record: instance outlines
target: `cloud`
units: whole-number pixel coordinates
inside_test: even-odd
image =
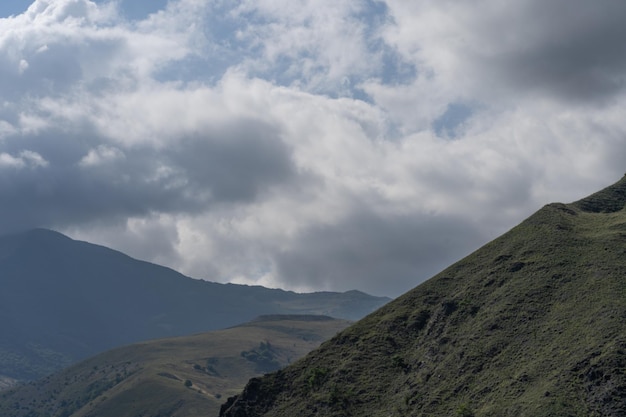
[[[427,1],[408,3],[390,0],[388,4],[396,23],[388,26],[384,38],[410,60],[414,61],[429,74],[446,82],[461,95],[467,94],[487,100],[497,97],[517,100],[530,93],[534,99],[549,96],[560,100],[587,103],[610,98],[623,92],[625,60],[623,40],[625,29],[621,22],[626,10],[622,3],[611,0],[590,3],[582,1],[552,1],[526,0],[504,7],[496,1],[486,0],[471,4],[449,1],[433,3]]]
[[[10,154],[4,152],[0,154],[0,167],[19,168],[27,168],[25,167],[33,168],[46,167],[48,163],[42,156],[35,152],[26,150],[20,152],[19,156],[16,157]]]
[[[37,0],[22,14],[0,20],[0,195],[0,232],[33,227],[53,227],[81,239],[112,246],[140,258],[166,264],[194,277],[305,290],[345,290],[354,288],[394,297],[511,227],[547,202],[575,200],[621,177],[626,159],[624,109],[623,5],[609,0],[598,3],[526,0],[505,6],[492,0],[470,5],[453,0],[293,2],[256,0],[228,2],[183,0],[155,3],[140,9],[126,1]]]
[[[150,15],[148,19],[138,24],[131,24],[122,19],[114,3],[97,4],[86,0],[61,0],[55,1],[35,0],[25,13],[11,18],[0,19],[0,76],[0,86],[6,99],[18,99],[26,94],[31,97],[46,97],[87,91],[94,94],[105,89],[129,89],[144,81],[164,63],[179,60],[191,53],[192,36],[189,28],[198,17],[192,14],[199,6],[188,7],[181,11],[174,7],[170,14]]]
[[[476,243],[487,240],[478,228],[472,226],[463,220],[444,215],[430,215],[414,216],[406,214],[381,216],[364,208],[353,210],[347,218],[334,225],[315,225],[298,236],[295,242],[276,256],[276,266],[283,284],[345,291],[353,288],[355,279],[363,286],[377,294],[395,295],[395,286],[411,287],[418,281],[424,280],[439,272],[441,263],[453,263],[459,254],[468,254]]]
[[[235,16],[246,19],[248,23],[237,33],[236,37],[261,51],[243,64],[251,74],[266,74],[281,83],[298,85],[309,90],[328,92],[338,88],[345,92],[349,90],[352,78],[368,76],[379,72],[383,64],[379,60],[363,59],[369,56],[372,45],[371,37],[377,22],[373,19],[367,19],[375,6],[374,2],[366,1],[303,1],[299,2],[275,1],[242,2],[234,11]]]
[[[98,147],[89,151],[87,155],[82,158],[78,163],[82,167],[89,167],[102,165],[113,162],[120,159],[124,158],[126,156],[119,149],[112,147],[108,147],[104,145],[99,145]]]

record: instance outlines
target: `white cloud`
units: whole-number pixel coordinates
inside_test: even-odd
[[[0,153],[0,166],[5,167],[21,168],[25,165],[24,161],[20,158],[15,157],[7,153],[2,152],[4,153]]]
[[[361,77],[378,71],[382,63],[379,59],[372,60],[369,51],[368,27],[358,14],[365,13],[368,5],[367,1],[342,1],[244,1],[233,13],[240,18],[244,16],[250,22],[237,33],[238,38],[247,41],[262,51],[261,57],[245,64],[251,74],[261,73],[259,66],[266,71],[275,74],[286,81],[290,80],[294,85],[311,90],[319,90],[329,92],[340,87],[353,76]],[[285,67],[277,74],[280,61]]]
[[[0,120],[0,140],[2,140],[2,138],[10,135],[15,134],[16,130],[14,126],[10,123],[4,120]]]
[[[124,153],[116,148],[100,145],[96,148],[91,150],[80,160],[79,165],[83,167],[86,167],[102,165],[119,159],[124,158]]]
[[[57,227],[79,238],[113,246],[141,258],[161,262],[198,277],[301,289],[358,289],[395,296],[515,224],[545,203],[577,199],[620,177],[626,157],[624,110],[626,95],[620,83],[624,63],[620,56],[623,7],[603,0],[604,9],[576,1],[560,8],[533,0],[503,6],[490,0],[471,5],[456,1],[252,1],[226,2],[192,0],[170,1],[167,7],[140,20],[126,20],[116,3],[96,3],[85,0],[37,1],[22,15],[0,20],[0,82],[4,103],[0,110],[0,165],[6,178],[0,191],[12,203],[2,206],[0,228],[42,226]],[[460,121],[444,117],[451,108],[465,111]]]
[[[21,74],[28,69],[29,65],[28,61],[24,60],[26,59],[21,59],[19,63],[19,73]]]
[[[56,1],[36,0],[23,15],[0,20],[0,62],[14,63],[14,71],[0,69],[4,79],[0,83],[11,96],[27,93],[32,96],[58,95],[79,92],[97,93],[104,90],[125,90],[132,89],[144,82],[150,82],[150,77],[165,64],[182,59],[193,51],[194,21],[199,21],[199,16],[184,8],[186,13],[178,12],[177,8],[170,14],[151,15],[148,21],[135,25],[127,22],[120,17],[114,3],[97,4],[87,0],[60,0]]]
[[[18,156],[14,156],[8,153],[4,152],[0,153],[0,167],[19,168],[17,169],[26,168],[37,168],[46,167],[48,163],[41,155],[36,152],[25,150],[20,152]]]

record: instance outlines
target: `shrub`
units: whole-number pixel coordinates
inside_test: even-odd
[[[310,370],[308,379],[306,384],[312,389],[321,386],[329,372],[327,368],[314,368]]]
[[[475,417],[474,413],[471,409],[467,404],[463,404],[456,410],[456,415],[460,417]]]

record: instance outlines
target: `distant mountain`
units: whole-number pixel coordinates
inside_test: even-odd
[[[345,330],[294,365],[264,377],[252,379],[241,394],[224,405],[221,415],[225,417],[280,416],[463,416],[467,417],[524,416],[542,417],[553,416],[626,416],[626,176],[616,184],[573,204],[549,204],[513,229],[409,292]]]
[[[0,377],[0,391],[10,388],[18,384],[18,381],[14,379],[6,377]]]
[[[261,287],[214,283],[190,278],[168,268],[137,260],[105,247],[74,240],[51,230],[38,229],[23,233],[0,237],[0,376],[26,380],[38,378],[87,357],[114,347],[149,339],[184,335],[223,328],[248,321],[263,314],[318,314],[354,320],[360,318],[387,302],[387,298],[375,297],[356,291],[341,293],[326,292],[303,294]]]
[[[250,377],[281,368],[301,357],[348,325],[348,321],[321,316],[266,316],[252,322],[224,330],[176,338],[156,340],[115,349],[98,355],[44,379],[0,393],[0,415],[13,417],[76,416],[106,417],[169,416],[199,417],[216,416],[224,399],[242,389]]]

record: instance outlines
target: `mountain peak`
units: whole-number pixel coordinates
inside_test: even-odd
[[[622,210],[626,204],[626,174],[618,182],[574,203],[572,204],[584,212],[601,213],[612,213]]]

